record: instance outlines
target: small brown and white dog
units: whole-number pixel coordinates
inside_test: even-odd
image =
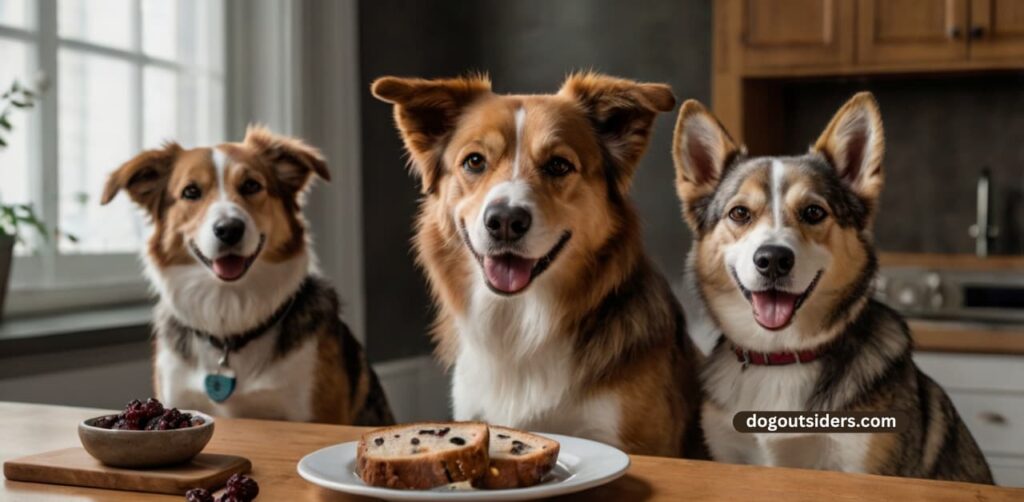
[[[273,135],[262,127],[250,127],[243,142],[187,150],[174,143],[138,155],[110,175],[101,201],[105,205],[122,189],[149,215],[153,227],[144,256],[147,274],[160,299],[155,311],[154,383],[157,396],[169,406],[200,410],[222,416],[376,425],[394,422],[384,394],[360,346],[340,318],[338,294],[318,275],[300,207],[313,176],[330,179],[326,164],[318,151],[298,140]]]
[[[375,81],[371,89],[377,98],[393,104],[396,122],[423,190],[414,245],[440,308],[434,331],[439,356],[453,369],[454,418],[584,436],[617,445],[632,453],[678,455],[702,448],[696,421],[699,406],[698,355],[685,331],[682,311],[665,281],[644,255],[638,218],[628,195],[632,175],[648,144],[655,115],[673,108],[675,99],[667,85],[641,83],[590,73],[570,75],[556,95],[497,95],[483,76],[439,80],[387,77]]]
[[[869,232],[882,187],[883,127],[877,106],[871,94],[861,92],[841,108],[807,154],[790,157],[751,157],[737,146],[715,118],[694,100],[684,103],[678,118],[673,144],[678,190],[684,206],[684,215],[696,238],[688,263],[707,308],[724,335],[710,356],[702,375],[705,395],[702,424],[713,459],[721,461],[990,483],[993,479],[979,448],[943,390],[913,364],[909,328],[897,313],[871,298],[871,285],[877,266]],[[899,433],[805,433],[761,434],[737,432],[732,423],[738,411],[904,412],[910,423]]]

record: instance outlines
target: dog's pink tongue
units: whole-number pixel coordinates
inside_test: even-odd
[[[754,315],[757,322],[763,327],[770,330],[780,329],[789,323],[795,311],[796,302],[800,295],[791,294],[777,291],[752,292],[752,301],[754,309]]]
[[[484,270],[488,281],[493,288],[506,293],[515,293],[525,288],[530,282],[533,268],[536,260],[529,259],[512,255],[504,255],[500,256],[489,256],[484,258]]]
[[[239,278],[245,271],[245,258],[237,255],[227,255],[213,260],[213,270],[217,276],[224,280],[234,280]]]

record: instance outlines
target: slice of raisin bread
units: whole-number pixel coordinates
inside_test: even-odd
[[[499,426],[490,426],[490,445],[489,449],[490,465],[486,474],[474,483],[476,487],[487,489],[503,489],[525,487],[539,484],[555,465],[559,454],[560,444],[556,441],[523,431]]]
[[[378,429],[364,434],[359,443],[357,451],[357,464],[360,477],[368,485],[400,489],[427,489],[456,482],[471,481],[480,477],[487,471],[489,434],[487,424],[472,422],[452,422],[448,423],[415,423]]]

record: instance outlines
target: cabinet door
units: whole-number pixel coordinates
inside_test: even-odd
[[[748,68],[768,68],[822,66],[834,66],[852,63],[853,57],[854,0],[743,0],[742,47],[744,66]]]
[[[1024,58],[1024,0],[971,0],[970,37],[970,58],[974,60]]]
[[[968,47],[966,26],[967,0],[858,0],[858,60],[862,63],[919,63],[966,60]]]

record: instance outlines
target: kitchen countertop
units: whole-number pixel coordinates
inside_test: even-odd
[[[716,500],[827,500],[842,501],[865,500],[926,500],[934,502],[968,500],[1005,501],[1024,499],[1024,490],[962,483],[782,468],[771,468],[641,456],[631,456],[632,464],[626,476],[607,485],[566,497],[561,500]],[[205,451],[246,456],[254,465],[252,475],[260,484],[260,501],[323,501],[368,500],[329,491],[305,482],[296,473],[297,462],[305,454],[326,446],[355,439],[365,429],[357,427],[218,418],[215,435]],[[0,461],[56,449],[78,446],[76,425],[80,420],[109,412],[105,410],[0,402]],[[0,500],[35,501],[129,501],[168,500],[181,501],[184,497],[18,482],[5,480],[0,490]]]
[[[922,351],[1012,355],[1024,355],[1024,326],[1016,325],[1003,325],[946,321],[907,320],[915,343],[915,348]]]
[[[879,264],[883,267],[916,267],[938,269],[984,271],[1012,271],[1024,273],[1024,256],[1018,255],[995,255],[983,258],[970,254],[918,253],[907,253],[879,252]]]
[[[950,321],[938,321],[915,319],[908,319],[916,347],[920,351],[1012,355],[1024,355],[1024,325]],[[941,270],[1020,274],[1024,281],[1024,256],[1012,255],[1000,255],[981,258],[971,254],[910,253],[881,252],[878,257],[882,268],[901,268],[908,267]]]

